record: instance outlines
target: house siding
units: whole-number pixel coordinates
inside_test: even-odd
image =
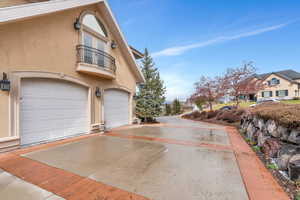
[[[257,97],[259,99],[264,98],[262,95],[263,92],[266,91],[272,92],[272,97],[269,98],[281,99],[279,98],[287,99],[291,99],[295,97],[300,97],[295,95],[295,90],[299,91],[298,86],[298,85],[280,77],[274,74],[272,74],[262,83],[267,84],[268,84],[268,80],[269,82],[272,78],[276,78],[280,80],[280,84],[272,86],[267,85],[264,89],[258,92]],[[276,91],[280,91],[281,90],[287,90],[288,92],[288,96],[284,97],[280,97],[276,96]]]
[[[79,32],[74,29],[73,24],[75,20],[83,11],[87,10],[96,11],[101,17],[105,18],[99,9],[99,5],[91,5],[83,7],[55,13],[26,20],[7,24],[0,26],[0,73],[4,72],[8,74],[11,79],[15,71],[37,71],[59,73],[75,78],[88,84],[93,91],[97,86],[102,89],[120,87],[126,88],[132,95],[135,91],[137,81],[131,69],[122,54],[120,49],[118,48],[109,52],[116,60],[117,71],[115,80],[109,80],[90,75],[81,74],[76,71],[77,54],[76,47],[79,43],[80,36]],[[16,102],[10,102],[10,96],[15,96],[14,92],[6,92],[0,91],[0,128],[0,138],[16,136],[11,131],[10,125],[11,116],[10,105]],[[92,115],[91,117],[92,123],[99,123],[103,122],[101,107],[103,103],[101,99],[97,98],[92,94],[91,104],[92,110]],[[109,40],[114,40],[114,33],[108,30]],[[12,88],[16,83],[12,81]],[[102,23],[107,24],[102,18]]]

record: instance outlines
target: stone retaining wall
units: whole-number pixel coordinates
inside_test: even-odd
[[[300,180],[300,129],[287,128],[279,124],[273,120],[265,120],[250,114],[243,117],[241,121],[241,130],[247,137],[250,141],[252,145],[260,147],[261,150],[267,158],[272,158],[275,162],[279,170],[286,171],[288,175],[291,180]]]

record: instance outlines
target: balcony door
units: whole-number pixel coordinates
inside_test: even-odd
[[[89,33],[85,31],[83,33],[83,45],[87,47],[87,48],[84,49],[84,61],[87,63],[91,64],[95,64],[99,66],[105,66],[105,62],[106,46],[106,42]]]

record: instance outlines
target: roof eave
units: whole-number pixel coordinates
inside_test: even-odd
[[[131,46],[129,46],[133,53],[135,58],[138,59],[140,59],[144,57],[144,54],[139,51],[130,45]]]
[[[3,24],[27,19],[33,17],[44,15],[56,12],[74,8],[98,3],[105,1],[103,0],[84,0],[86,1],[78,0],[65,0],[63,1],[48,1],[37,3],[32,3],[19,5],[15,6],[0,8],[0,25]]]
[[[105,3],[105,8],[109,14],[108,17],[110,17],[110,20],[114,22],[114,23],[111,24],[115,27],[113,27],[119,34],[119,38],[122,44],[122,48],[125,50],[123,51],[126,55],[127,59],[129,65],[133,67],[132,68],[137,78],[137,83],[144,83],[145,81],[145,79],[142,73],[135,60],[133,53],[126,40],[124,35],[121,30],[118,24],[116,19],[113,14],[106,0],[103,0],[104,5]]]

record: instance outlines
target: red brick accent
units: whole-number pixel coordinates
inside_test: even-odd
[[[93,180],[88,178],[82,177],[73,173],[65,171],[64,170],[49,166],[39,162],[26,158],[20,156],[12,153],[8,153],[0,156],[0,168],[22,179],[27,182],[31,183],[66,199],[83,200],[147,200],[147,198],[110,186],[104,184]]]
[[[261,161],[247,144],[239,133],[236,128],[232,127],[226,127],[232,146],[234,150],[235,154],[242,176],[244,182],[249,196],[250,200],[289,200],[288,196],[276,181],[274,178]]]

